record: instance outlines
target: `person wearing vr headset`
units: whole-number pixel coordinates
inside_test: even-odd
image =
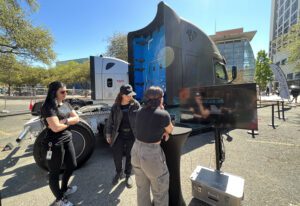
[[[106,124],[106,139],[112,148],[114,161],[116,170],[116,174],[113,179],[112,184],[116,185],[122,177],[123,172],[122,169],[122,161],[124,153],[126,157],[125,170],[124,172],[126,176],[126,184],[127,188],[131,188],[133,186],[133,182],[131,178],[132,167],[131,162],[131,156],[130,152],[132,148],[133,144],[135,140],[135,119],[137,111],[140,109],[140,103],[132,97],[137,94],[133,90],[131,85],[128,84],[121,86],[120,91],[111,110],[109,118]]]
[[[166,163],[166,157],[160,145],[163,138],[166,142],[173,129],[173,127],[169,113],[164,109],[163,102],[163,98],[164,94],[162,89],[159,87],[150,87],[145,93],[145,99],[143,108],[139,110],[136,116],[136,139],[131,152],[132,159],[131,160],[134,172],[137,188],[137,206],[151,206],[152,202],[150,198],[150,188],[153,196],[153,202],[155,206],[169,206],[169,172]]]

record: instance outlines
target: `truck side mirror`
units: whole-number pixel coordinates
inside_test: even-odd
[[[236,66],[232,66],[232,80],[236,79],[237,77],[237,67]]]

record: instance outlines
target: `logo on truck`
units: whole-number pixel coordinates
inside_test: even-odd
[[[193,41],[197,36],[197,35],[196,31],[192,30],[193,29],[188,29],[186,32],[187,36],[188,34],[189,41]]]

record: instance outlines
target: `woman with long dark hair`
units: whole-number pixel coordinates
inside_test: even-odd
[[[151,200],[150,189],[152,190],[153,202],[155,206],[169,206],[169,173],[164,152],[160,145],[163,138],[166,142],[173,129],[173,127],[169,113],[164,109],[163,102],[163,98],[164,94],[162,89],[159,87],[150,87],[145,93],[145,104],[141,110],[137,113],[136,120],[136,140],[131,151],[132,159],[132,164],[135,175],[135,177],[137,188],[137,206],[149,206],[153,205]]]
[[[43,141],[44,146],[47,151],[46,158],[49,171],[49,185],[52,192],[56,198],[54,205],[57,206],[72,206],[73,204],[67,200],[67,196],[77,191],[77,186],[69,187],[68,182],[73,172],[77,165],[74,147],[72,140],[72,134],[69,128],[70,125],[78,124],[79,118],[76,112],[72,108],[70,104],[64,101],[67,94],[66,86],[60,82],[56,81],[49,84],[48,93],[44,103],[41,109],[41,115],[44,120],[47,130],[45,138]],[[60,188],[59,181],[59,175],[63,165],[65,165],[64,172],[62,178],[62,183]]]
[[[126,159],[125,170],[126,180],[126,184],[127,188],[131,188],[133,184],[131,177],[132,166],[131,165],[131,157],[130,153],[135,139],[135,120],[136,112],[139,110],[140,106],[139,102],[134,99],[133,97],[135,94],[130,84],[125,85],[121,86],[120,91],[111,110],[109,118],[106,125],[106,135],[107,141],[112,147],[114,161],[116,169],[116,174],[113,179],[112,184],[115,185],[118,183],[122,176],[122,163],[123,155],[125,152]]]

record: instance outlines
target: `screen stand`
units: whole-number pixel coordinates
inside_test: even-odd
[[[225,153],[223,149],[222,138],[221,133],[221,129],[216,127],[214,127],[215,143],[215,148],[216,164],[216,170],[220,171],[223,161],[224,163],[225,157]]]

